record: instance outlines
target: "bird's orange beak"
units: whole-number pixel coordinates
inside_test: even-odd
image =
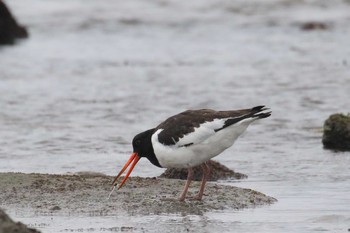
[[[139,160],[140,158],[136,152],[133,152],[129,159],[124,166],[117,176],[115,178],[112,184],[113,185],[115,186],[116,184],[117,179],[119,178],[131,163],[133,163],[132,164],[126,175],[121,183],[119,184],[118,189],[120,189],[126,181],[128,178],[133,169]]]

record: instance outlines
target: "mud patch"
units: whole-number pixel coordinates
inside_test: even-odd
[[[235,209],[250,208],[261,205],[274,203],[276,199],[250,189],[245,189],[226,185],[211,183],[209,182],[206,188],[205,195],[202,201],[194,201],[188,200],[180,203],[177,199],[184,185],[184,181],[172,179],[152,178],[130,177],[127,183],[122,189],[112,193],[111,198],[107,199],[108,195],[111,190],[111,183],[113,177],[97,174],[92,174],[82,173],[78,175],[60,175],[38,174],[8,173],[0,173],[0,191],[1,189],[0,198],[1,207],[5,207],[11,209],[32,209],[39,213],[82,214],[86,214],[90,216],[116,215],[122,212],[126,212],[131,215],[146,214],[158,214],[162,213],[173,214],[177,213],[182,214],[202,214],[209,211],[228,209]],[[189,195],[195,195],[199,188],[199,182],[193,182],[189,191]]]

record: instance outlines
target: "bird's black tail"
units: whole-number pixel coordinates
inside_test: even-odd
[[[218,128],[220,129],[215,129],[215,132],[219,131],[229,126],[237,123],[246,119],[252,119],[253,121],[255,120],[269,117],[271,115],[271,111],[266,111],[268,112],[265,111],[270,109],[269,108],[265,108],[265,106],[256,106],[255,108],[249,109],[238,110],[239,114],[237,117],[237,111],[232,111],[230,112],[236,114],[232,116],[232,118],[226,120],[223,126],[224,127]],[[250,123],[252,122],[251,120]]]
[[[269,117],[271,115],[271,111],[266,112],[266,111],[270,109],[263,106],[257,106],[251,109],[252,117],[256,117],[260,119]],[[263,112],[264,110],[265,112]]]

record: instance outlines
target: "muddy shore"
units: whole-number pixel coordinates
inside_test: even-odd
[[[170,179],[152,178],[130,177],[125,186],[120,190],[114,192],[108,200],[108,195],[111,190],[111,182],[114,178],[102,174],[82,173],[71,175],[34,174],[14,173],[0,173],[0,201],[1,205],[0,208],[19,211],[24,210],[31,210],[41,213],[59,213],[63,215],[79,214],[96,215],[113,215],[122,212],[134,215],[161,214],[161,213],[172,214],[202,214],[208,211],[249,208],[261,205],[274,203],[276,199],[250,189],[246,189],[214,183],[208,183],[203,201],[186,200],[185,202],[179,202],[177,198],[183,187],[185,181]],[[193,182],[189,191],[189,195],[194,195],[198,190],[199,182]]]

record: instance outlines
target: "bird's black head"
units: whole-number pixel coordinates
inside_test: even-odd
[[[135,136],[132,142],[133,148],[133,152],[138,154],[139,157],[146,157],[152,164],[156,166],[161,167],[158,160],[155,155],[154,152],[151,139],[152,136],[155,131],[155,128],[154,128],[143,132]]]
[[[152,134],[154,133],[154,129],[150,129],[150,130],[145,131],[136,135],[133,140],[132,142],[133,148],[133,152],[138,154],[139,157],[147,157],[154,153],[151,140]]]
[[[150,162],[156,166],[161,167],[154,153],[154,152],[151,139],[153,132],[154,134],[155,128],[148,130],[139,134],[135,136],[132,142],[133,148],[133,152],[129,159],[119,173],[115,178],[112,184],[112,185],[116,185],[117,180],[129,166],[131,163],[131,166],[126,175],[121,183],[118,187],[118,189],[120,189],[126,181],[128,178],[133,169],[141,157],[146,157]]]

